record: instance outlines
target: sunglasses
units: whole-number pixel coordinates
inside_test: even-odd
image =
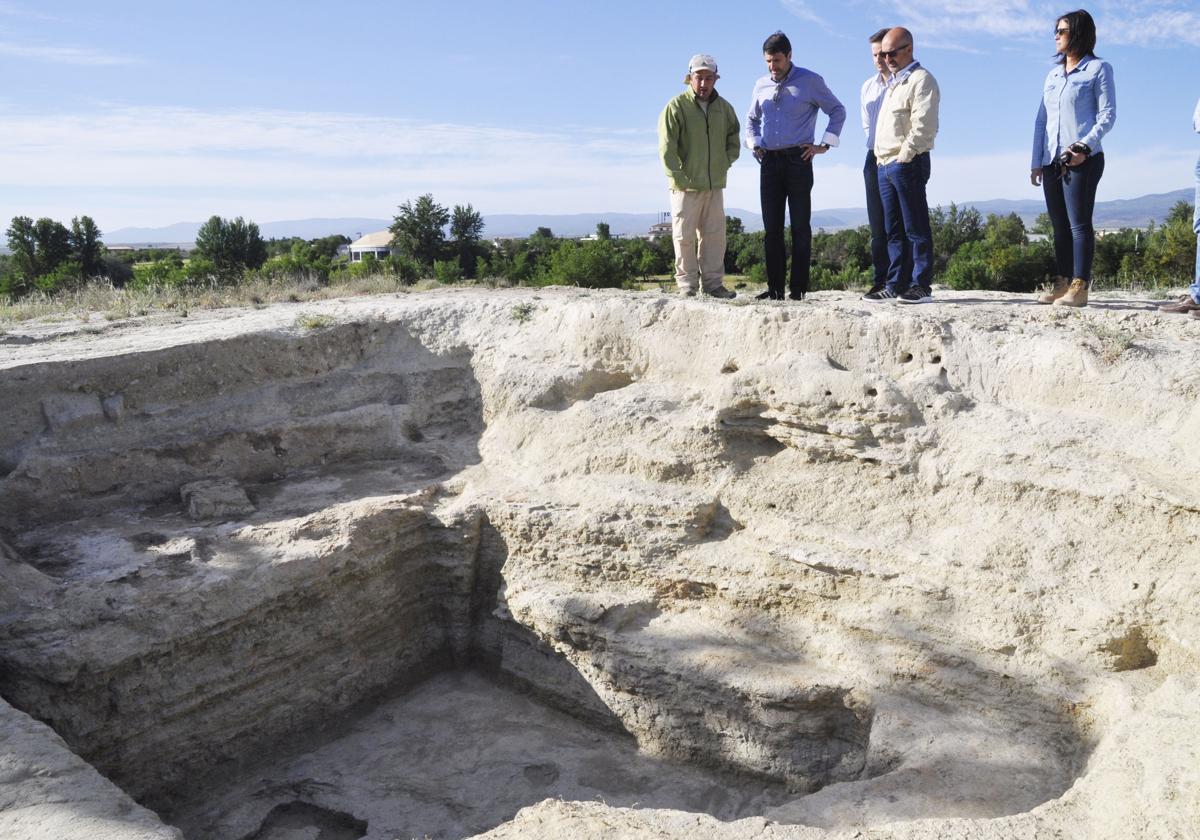
[[[1069,28],[1055,28],[1054,33],[1055,37],[1062,36],[1069,36],[1070,32]]]
[[[902,45],[894,50],[888,51],[882,51],[878,54],[885,59],[896,57],[906,49],[910,47],[911,43],[910,44]]]

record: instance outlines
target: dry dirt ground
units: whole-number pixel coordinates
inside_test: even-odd
[[[1200,837],[1200,481],[1200,321],[1159,315],[1148,298],[1103,295],[1081,312],[996,293],[940,293],[934,306],[869,305],[846,293],[819,293],[803,303],[687,300],[659,292],[453,290],[120,321],[28,323],[0,333],[0,836],[6,840],[394,840],[398,838],[833,838],[1007,840]]]

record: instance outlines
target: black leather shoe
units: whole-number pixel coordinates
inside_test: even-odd
[[[788,299],[795,301],[801,301],[805,299],[805,295],[804,291],[799,293],[789,293]]]
[[[767,290],[755,296],[755,300],[771,300],[782,299],[782,295],[777,294],[770,290]]]

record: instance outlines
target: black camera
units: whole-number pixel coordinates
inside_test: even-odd
[[[1079,153],[1088,156],[1091,154],[1090,148],[1086,144],[1079,142],[1074,143],[1061,153],[1058,163],[1064,167],[1068,166],[1074,153]]]

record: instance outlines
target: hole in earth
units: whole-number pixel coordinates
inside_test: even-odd
[[[833,828],[952,817],[983,819],[1026,812],[1069,789],[1088,753],[1074,716],[1045,680],[1017,670],[1001,622],[953,617],[948,567],[925,557],[933,544],[848,526],[920,489],[918,464],[945,438],[923,428],[944,418],[897,410],[882,421],[872,401],[830,404],[831,393],[902,391],[906,383],[819,365],[755,384],[779,347],[741,354],[738,378],[686,366],[671,375],[708,377],[707,388],[672,385],[658,367],[662,338],[623,333],[582,338],[580,352],[530,345],[530,331],[501,326],[511,348],[424,334],[435,325],[486,323],[492,302],[459,319],[430,314],[414,296],[412,320],[256,333],[79,363],[45,364],[23,384],[0,407],[0,450],[27,452],[0,489],[0,691],[5,701],[52,726],[75,753],[192,840],[344,840],[391,837],[463,838],[491,830],[529,806],[560,799]],[[40,412],[2,412],[88,378],[126,384],[121,421],[47,431]],[[1001,504],[972,507],[963,500],[993,490],[978,476],[966,476],[943,515],[964,517],[946,527],[1002,530]],[[1108,630],[1109,673],[1153,665],[1156,653],[1138,628],[1116,639]],[[888,464],[886,483],[857,464]],[[979,551],[1013,551],[1001,534]],[[880,358],[912,359],[891,344]],[[645,431],[632,419],[660,417]]]
[[[263,821],[258,831],[242,840],[294,840],[301,837],[313,840],[358,840],[366,835],[368,824],[351,816],[299,801],[295,801],[274,807]]]

